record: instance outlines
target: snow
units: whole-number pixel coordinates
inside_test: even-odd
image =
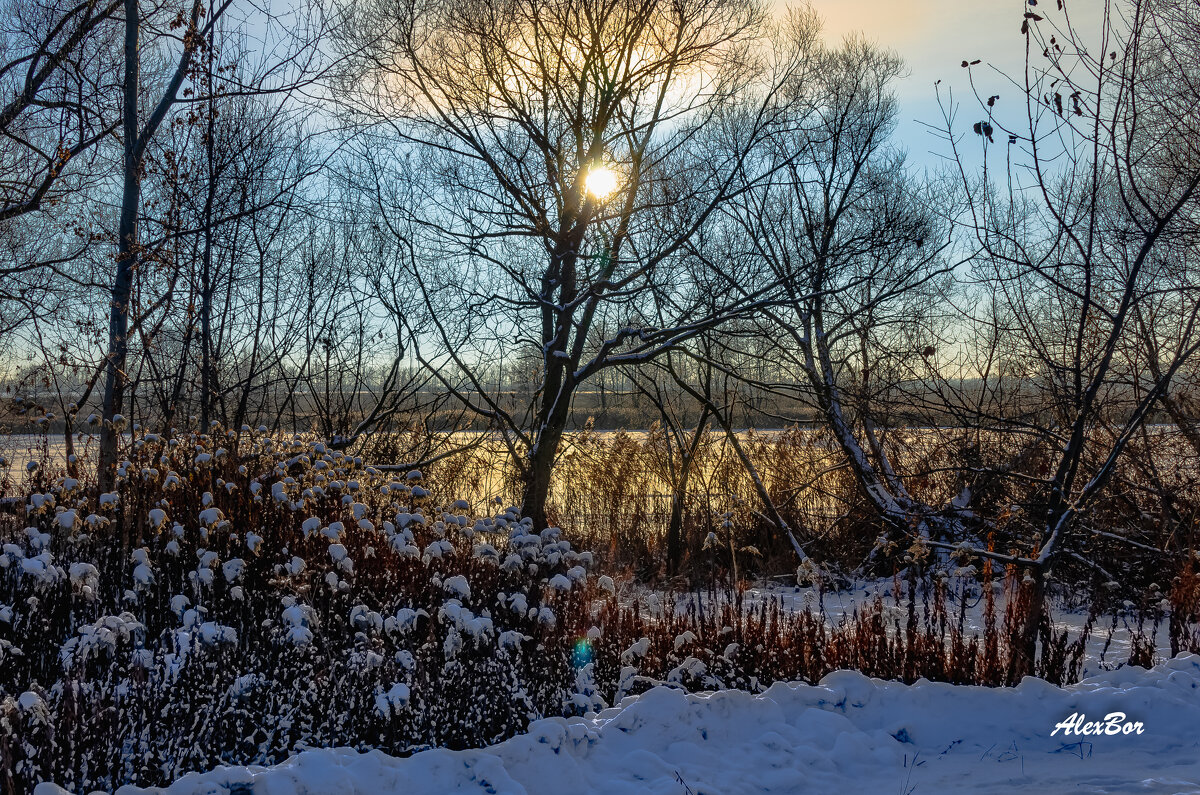
[[[178,616],[182,616],[185,610],[191,605],[191,601],[186,595],[180,594],[176,594],[171,597],[170,602],[171,611]]]
[[[144,588],[150,586],[155,582],[155,578],[153,572],[147,563],[138,563],[133,570],[133,577],[137,585]]]
[[[471,590],[467,578],[462,575],[455,575],[447,578],[443,583],[443,588],[445,592],[463,600],[469,600],[471,596]]]
[[[690,630],[686,630],[674,639],[674,648],[677,653],[682,647],[695,642],[697,638],[696,634]]]
[[[457,632],[469,634],[474,640],[477,647],[487,640],[494,636],[495,632],[494,624],[489,616],[477,616],[471,611],[463,607],[455,600],[450,600],[439,610],[439,620],[443,623],[452,624]]]
[[[198,629],[201,640],[206,644],[211,645],[222,643],[236,644],[236,630],[232,627],[221,625],[215,622],[204,622],[199,625]]]
[[[69,576],[73,584],[81,587],[88,586],[93,588],[97,586],[99,581],[99,571],[94,565],[84,562],[72,562],[68,568]]]
[[[384,625],[391,631],[404,633],[412,630],[415,626],[419,613],[408,607],[402,607],[397,612],[392,623]]]
[[[26,691],[19,696],[17,703],[22,712],[28,713],[33,712],[44,713],[46,710],[45,703],[41,696],[31,691]]]
[[[1200,744],[1193,729],[1200,724],[1200,656],[1183,655],[1150,670],[1122,668],[1062,689],[1032,678],[1008,690],[921,682],[911,685],[873,680],[855,672],[834,672],[817,685],[778,683],[757,696],[736,690],[689,695],[678,689],[658,687],[595,715],[534,721],[526,733],[485,749],[460,751],[434,749],[401,758],[343,748],[306,750],[273,767],[235,767],[188,774],[163,791],[123,787],[118,793],[164,792],[177,795],[248,790],[279,795],[338,791],[364,793],[673,793],[920,792],[1181,792],[1200,788]],[[1144,733],[1064,737],[1054,726],[1082,713],[1092,723],[1116,711],[1144,724]],[[377,711],[395,714],[407,701],[407,690],[397,687],[376,697]],[[56,795],[58,788],[42,784],[36,795]]]
[[[408,705],[410,698],[410,690],[408,686],[402,683],[396,683],[385,693],[378,693],[375,698],[376,708],[381,717],[387,719]]]
[[[288,629],[286,636],[289,641],[297,646],[306,646],[312,642],[313,638],[312,631],[306,627],[302,626],[293,626]]]
[[[233,558],[222,564],[222,572],[227,582],[231,583],[240,578],[245,568],[245,561],[240,558]]]
[[[52,555],[48,550],[34,557],[21,559],[20,563],[23,573],[45,584],[51,584],[62,576],[61,570],[54,566]]]
[[[384,628],[384,619],[378,612],[370,610],[364,605],[357,605],[351,609],[349,617],[350,625],[356,629],[363,630],[369,629],[377,632]]]
[[[622,662],[629,662],[636,658],[642,658],[648,653],[651,639],[643,637],[636,642],[628,649],[623,652],[621,656]]]

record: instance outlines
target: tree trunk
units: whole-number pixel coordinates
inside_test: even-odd
[[[534,529],[539,531],[549,526],[546,509],[550,492],[554,461],[565,429],[565,411],[560,421],[554,422],[557,417],[551,417],[551,422],[544,426],[528,459],[528,474],[524,488],[522,500],[522,515],[533,520]]]
[[[101,491],[110,491],[114,482],[120,431],[114,424],[114,418],[122,412],[125,383],[129,301],[137,256],[137,214],[140,201],[140,164],[137,152],[139,57],[139,19],[138,0],[125,0],[124,83],[123,133],[124,137],[124,177],[115,274],[111,293],[108,350],[102,409],[102,422],[98,469],[98,484]]]
[[[528,471],[522,501],[522,515],[533,519],[535,530],[541,530],[548,526],[546,506],[549,497],[555,460],[567,425],[572,399],[576,384],[571,373],[566,371],[560,362],[554,361],[552,369],[548,369],[549,375],[539,411],[540,429],[528,457]]]
[[[683,512],[686,489],[686,484],[682,484],[673,490],[670,515],[666,535],[666,572],[668,577],[674,577],[678,572],[682,561],[683,547]]]
[[[1013,650],[1016,655],[1013,682],[1014,686],[1023,676],[1035,676],[1039,633],[1045,615],[1046,583],[1043,570],[1034,570],[1034,581],[1029,587],[1029,602],[1020,631],[1018,648]]]
[[[207,174],[207,182],[204,209],[204,231],[201,270],[201,376],[200,433],[209,434],[214,388],[212,342],[212,309],[214,288],[212,274],[213,224],[212,218],[216,187],[216,177],[214,173],[214,142],[215,130],[211,75],[209,75],[209,99],[205,143]]]
[[[688,447],[682,451],[678,481],[673,488],[671,510],[666,538],[667,556],[667,576],[673,576],[679,572],[685,545],[683,535],[683,516],[688,487],[700,443],[703,437],[710,412],[708,406],[705,406]]]

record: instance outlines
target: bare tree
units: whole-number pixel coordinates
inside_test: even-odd
[[[767,175],[755,153],[789,119],[785,90],[799,74],[795,49],[771,50],[764,11],[750,0],[595,2],[377,0],[356,5],[357,35],[345,43],[359,67],[353,74],[357,109],[378,122],[369,151],[380,190],[380,208],[394,231],[414,246],[423,308],[434,326],[419,355],[443,383],[500,432],[525,482],[523,510],[543,526],[550,478],[577,388],[605,369],[647,361],[689,337],[755,305],[764,295],[732,295],[714,311],[695,303],[676,303],[667,323],[658,323],[647,295],[671,287],[684,243],[741,190]],[[512,405],[482,379],[483,363],[515,358],[523,348],[539,360],[534,401],[522,407]],[[614,331],[594,345],[592,331],[601,323]]]
[[[958,158],[974,221],[975,238],[982,251],[976,273],[996,293],[1013,325],[1007,342],[1015,371],[1041,398],[1041,411],[989,418],[998,430],[1037,439],[1044,463],[1035,471],[1015,467],[1005,475],[1021,481],[1030,518],[1028,545],[1008,555],[973,550],[1025,569],[1032,608],[1022,628],[1024,674],[1032,671],[1037,640],[1043,628],[1046,584],[1063,559],[1078,560],[1104,573],[1104,562],[1089,559],[1088,547],[1099,531],[1087,521],[1115,478],[1124,455],[1178,375],[1193,363],[1200,344],[1195,332],[1200,310],[1200,285],[1192,268],[1172,255],[1181,241],[1194,239],[1200,188],[1200,128],[1194,110],[1200,97],[1193,58],[1198,27],[1176,18],[1177,4],[1135,0],[1129,3],[1106,3],[1098,43],[1087,41],[1074,25],[1068,3],[1061,12],[1027,13],[1022,29],[1029,53],[1024,84],[1024,122],[1005,125],[994,100],[980,104],[986,115],[970,131],[990,152],[995,138],[1008,152],[1010,193],[997,188],[987,171],[974,180]],[[1139,319],[1158,318],[1150,340],[1139,333]],[[1154,365],[1148,367],[1135,353],[1150,348]],[[951,131],[956,154],[961,139]]]
[[[124,0],[124,63],[122,87],[123,183],[114,276],[112,283],[101,436],[98,469],[99,486],[103,490],[111,488],[115,471],[125,393],[129,322],[129,304],[135,270],[142,246],[138,229],[146,151],[171,109],[181,99],[180,92],[197,51],[202,48],[211,30],[230,4],[231,0],[214,7],[202,21],[203,4],[196,0],[169,25],[170,29],[184,28],[181,37],[163,33],[162,38],[178,40],[178,48],[170,76],[144,119],[141,114],[142,36],[144,27],[154,30],[144,18],[138,0]]]
[[[116,129],[115,85],[111,80],[114,35],[122,6],[120,0],[87,0],[69,3],[52,0],[45,2],[12,2],[4,4],[4,29],[0,31],[0,178],[0,223],[41,209],[80,187],[86,175],[76,168],[101,141]]]
[[[932,212],[937,205],[933,187],[907,175],[903,153],[889,143],[897,108],[889,86],[902,67],[895,56],[857,39],[813,52],[814,69],[798,102],[805,107],[803,127],[779,140],[777,155],[786,165],[777,179],[739,198],[719,256],[760,260],[767,275],[783,285],[780,302],[760,313],[758,337],[775,343],[761,361],[772,360],[776,378],[739,367],[738,377],[759,392],[790,397],[792,407],[811,405],[829,430],[878,515],[896,531],[943,536],[954,515],[928,505],[908,488],[889,448],[888,425],[914,422],[913,401],[903,388],[912,369],[934,355],[927,332],[937,323],[937,307],[945,298],[953,266],[944,256],[950,241],[949,226]],[[801,418],[786,410],[778,419],[795,422]],[[745,341],[729,340],[748,355]],[[726,289],[745,289],[744,283],[730,283]]]
[[[108,303],[108,330],[99,457],[99,481],[102,489],[112,484],[130,369],[131,300],[137,276],[146,271],[162,246],[179,242],[191,234],[200,236],[199,324],[182,337],[180,354],[184,357],[193,338],[200,345],[201,414],[210,415],[216,390],[214,340],[221,335],[212,323],[217,280],[214,271],[214,235],[251,214],[286,204],[297,183],[313,172],[302,167],[274,183],[274,192],[262,191],[253,200],[236,190],[230,206],[217,207],[225,168],[268,151],[271,136],[294,108],[286,100],[318,77],[326,65],[318,43],[328,25],[323,18],[306,16],[303,5],[284,19],[252,6],[248,9],[262,37],[283,29],[280,42],[252,64],[244,46],[223,53],[218,49],[237,36],[217,35],[224,20],[230,19],[231,0],[206,8],[202,3],[146,8],[136,0],[125,0],[124,72],[122,82],[123,177],[115,263]],[[143,187],[150,155],[167,125],[198,125],[202,156],[195,158],[207,172],[201,184],[201,210],[191,229],[169,229],[159,240],[146,233]],[[275,106],[260,108],[267,117],[256,127],[241,130],[216,121],[221,110],[235,110],[252,97],[276,97]],[[144,81],[143,52],[154,52],[155,62],[169,64],[164,73]],[[172,173],[171,156],[184,153],[163,151],[159,168]],[[149,329],[149,317],[135,320],[135,328],[144,332]],[[161,296],[150,303],[162,309],[167,299]],[[240,177],[247,181],[250,175],[244,168]],[[235,20],[235,29],[246,29]]]
[[[103,142],[117,126],[117,87],[112,77],[117,55],[114,45],[119,32],[119,0],[100,2],[26,2],[22,0],[3,4],[0,25],[0,247],[0,332],[11,335],[36,315],[45,313],[64,297],[74,262],[93,242],[87,233],[78,234],[71,206],[81,194],[98,188],[108,161]],[[31,328],[29,340],[40,336]]]

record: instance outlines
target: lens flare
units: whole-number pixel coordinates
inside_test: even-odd
[[[592,644],[588,638],[580,638],[575,641],[572,652],[572,663],[575,668],[582,668],[592,662],[593,658]]]

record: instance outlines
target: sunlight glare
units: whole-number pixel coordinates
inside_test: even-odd
[[[601,166],[590,170],[585,179],[585,186],[588,193],[600,200],[604,200],[618,188],[618,178],[616,172],[609,168]]]

